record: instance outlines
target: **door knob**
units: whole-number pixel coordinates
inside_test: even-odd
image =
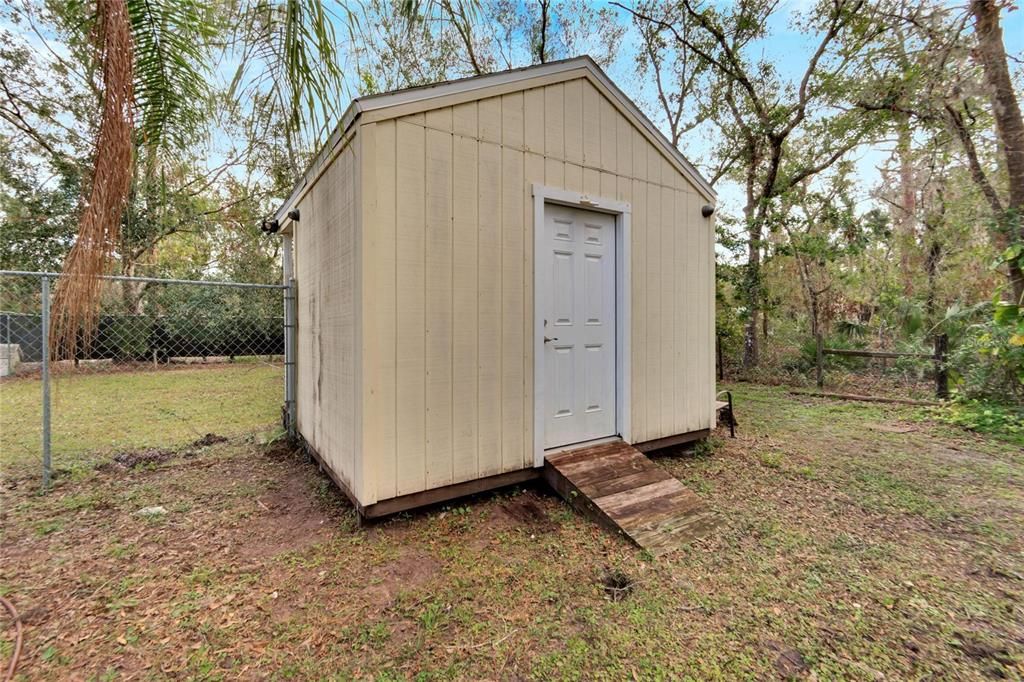
[[[548,343],[552,341],[558,341],[557,337],[550,338],[545,336],[543,340],[544,340],[544,343]]]

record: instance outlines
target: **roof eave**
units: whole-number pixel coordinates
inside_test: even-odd
[[[591,57],[585,56],[481,76],[470,77],[354,99],[345,112],[337,127],[293,189],[288,198],[274,215],[280,222],[301,196],[305,188],[314,182],[332,157],[337,145],[346,139],[362,113],[430,100],[447,95],[487,89],[498,85],[532,79],[582,68],[607,88],[638,123],[643,126],[668,154],[673,157],[705,199],[713,203],[717,201],[717,194],[712,186],[703,176],[614,82],[607,75]]]
[[[327,141],[321,148],[294,186],[287,198],[275,212],[274,219],[279,221],[284,227],[288,211],[295,206],[306,187],[312,184],[317,179],[333,156],[335,150],[341,142],[347,139],[362,111],[359,98],[353,100],[347,108],[338,124]]]

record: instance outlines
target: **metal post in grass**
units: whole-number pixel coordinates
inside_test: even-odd
[[[50,354],[49,339],[50,317],[50,278],[44,274],[41,278],[41,331],[42,367],[41,371],[42,379],[42,447],[43,469],[43,490],[48,490],[51,484],[51,443],[50,422],[51,418],[50,409]]]
[[[286,394],[288,417],[288,428],[289,436],[293,438],[297,435],[296,382],[297,377],[296,366],[297,324],[297,309],[296,280],[292,277],[288,282],[286,293],[289,302],[286,331]]]
[[[293,243],[291,234],[285,233],[282,237],[282,270],[284,285],[284,339],[285,361],[285,414],[286,426],[290,439],[296,435],[296,338],[295,334],[297,306],[296,295],[296,284],[293,274]]]

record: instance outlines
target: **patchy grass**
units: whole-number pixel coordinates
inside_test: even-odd
[[[656,459],[720,511],[724,522],[713,535],[656,561],[600,529],[539,488],[489,495],[359,528],[352,509],[303,456],[238,439],[134,469],[111,469],[60,481],[51,495],[39,496],[24,487],[2,491],[4,551],[0,556],[0,589],[25,616],[27,641],[22,673],[25,678],[274,679],[766,679],[787,677],[850,680],[1020,678],[1024,673],[1024,455],[1014,444],[917,420],[912,408],[796,398],[781,389],[736,385],[739,439],[715,438],[695,452]],[[169,511],[157,524],[135,514],[140,507],[160,505]]]
[[[919,417],[989,435],[1018,445],[1024,449],[1024,408],[972,400],[954,400],[940,407],[923,408]]]
[[[90,467],[110,452],[140,448],[179,447],[210,432],[235,435],[271,427],[280,417],[283,389],[283,367],[255,362],[188,367],[148,371],[80,373],[56,377],[52,386],[52,463],[57,471],[75,471]],[[0,380],[0,467],[5,477],[38,476],[41,463],[41,382],[37,376]]]

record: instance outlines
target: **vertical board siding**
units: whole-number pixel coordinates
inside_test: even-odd
[[[691,337],[693,312],[685,305],[689,292],[686,279],[693,273],[692,265],[693,259],[689,252],[697,253],[695,249],[687,249],[687,237],[685,229],[680,229],[687,214],[686,194],[677,190],[674,194],[674,219],[677,229],[673,230],[673,259],[675,266],[673,270],[673,337],[676,341],[673,352],[673,365],[674,375],[685,371],[687,354],[693,351],[689,341]],[[672,402],[674,412],[673,417],[673,429],[677,432],[689,431],[691,396],[684,382],[674,382]]]
[[[645,246],[646,250],[645,269],[645,295],[643,303],[645,311],[645,373],[640,384],[645,395],[647,418],[647,434],[653,439],[669,435],[662,420],[662,383],[666,379],[660,353],[662,345],[662,327],[661,322],[664,312],[662,305],[662,295],[665,289],[661,269],[663,225],[661,220],[662,206],[660,199],[660,185],[649,181],[647,189],[647,209]],[[656,171],[658,156],[654,149],[648,148],[647,159],[648,175],[651,180],[660,180],[660,173]]]
[[[425,222],[425,304],[424,315],[426,402],[426,488],[438,487],[452,483],[453,449],[452,392],[453,348],[452,307],[453,302],[452,213],[452,135],[429,127],[426,131],[425,182],[426,211]]]
[[[565,159],[564,84],[558,84],[544,88],[545,155],[552,158]]]
[[[544,153],[545,119],[544,111],[545,105],[545,88],[534,88],[524,92],[524,147],[526,151],[542,154]]]
[[[599,167],[609,172],[618,172],[617,159],[617,137],[616,133],[617,119],[622,116],[614,108],[610,101],[603,97],[599,97],[600,155]]]
[[[535,242],[533,219],[534,206],[531,188],[534,183],[544,182],[545,172],[545,159],[541,154],[525,153],[524,170],[525,183],[523,200],[524,222],[524,264],[522,275],[524,284],[523,293],[523,334],[522,358],[524,379],[522,400],[525,427],[524,432],[524,466],[533,466],[534,425],[534,368],[533,361],[535,320],[534,319],[534,259],[533,246]]]
[[[502,124],[502,102],[500,97],[494,97],[478,101],[478,133],[480,140],[500,144],[502,139],[501,122]]]
[[[502,135],[502,142],[505,147],[521,149],[524,143],[524,92],[516,92],[502,96],[502,121],[501,125]]]
[[[395,415],[397,397],[396,376],[396,191],[396,124],[393,120],[362,127],[363,143],[361,164],[365,196],[364,225],[365,261],[376,265],[364,273],[363,305],[364,419],[364,461],[375,485],[376,496],[366,502],[392,498],[396,495],[397,454]]]
[[[698,383],[704,387],[705,395],[702,402],[703,412],[697,411],[698,423],[714,425],[717,412],[713,407],[716,394],[716,323],[715,319],[716,291],[715,217],[706,220],[708,228],[698,231],[703,240],[700,259],[702,269],[699,275],[703,287],[695,287],[694,295],[698,300],[702,291],[705,304],[704,308],[703,337],[698,340],[707,354],[703,364],[698,365]],[[700,196],[694,193],[688,193],[691,209],[698,214],[705,203]],[[703,370],[703,376],[699,376],[699,370]]]
[[[631,441],[639,442],[711,426],[713,390],[713,241],[710,222],[698,215],[702,200],[675,169],[590,81],[578,79],[372,124],[364,140],[364,187],[365,240],[364,283],[364,444],[378,500],[533,465],[533,182],[632,203],[631,362],[632,368]],[[300,289],[300,326],[323,328],[325,310]],[[297,272],[314,281],[323,274],[304,270],[303,255],[334,242],[326,225],[319,242],[297,244]],[[318,361],[300,363],[300,384],[311,393]],[[316,419],[309,406],[300,400],[300,424]],[[309,209],[337,213],[346,199]],[[309,354],[314,336],[300,335],[302,353]]]
[[[426,276],[425,201],[425,128],[400,119],[397,124],[396,263],[396,363],[397,377],[396,428],[397,450],[396,493],[400,495],[426,489],[426,446],[425,285]],[[367,264],[366,271],[372,270],[374,264]]]
[[[601,95],[594,86],[587,81],[582,81],[582,119],[583,141],[583,164],[595,167],[600,166],[601,144],[600,106]]]
[[[522,334],[525,301],[523,281],[525,238],[525,216],[523,198],[525,189],[524,166],[524,152],[503,146],[502,153],[501,205],[502,209],[501,288],[502,294],[501,316],[502,328],[501,352],[502,386],[501,398],[503,435],[502,442],[502,471],[519,470],[525,466],[524,455],[528,448],[525,439],[525,415],[521,398],[525,380],[523,364],[524,340]]]
[[[568,162],[579,164],[583,163],[583,103],[582,99],[583,85],[584,80],[575,80],[564,84],[564,134],[565,158]]]
[[[298,430],[354,493],[362,483],[356,479],[355,446],[355,372],[355,156],[351,143],[326,170],[300,204],[303,221],[295,230],[295,271],[298,293],[299,350],[298,376]]]
[[[664,435],[668,436],[677,433],[673,411],[673,396],[675,384],[680,376],[675,361],[674,350],[682,341],[674,336],[674,315],[682,303],[676,299],[672,284],[675,270],[683,265],[674,261],[674,240],[678,237],[675,221],[674,190],[662,185],[660,194],[662,218],[660,256],[661,289],[660,372],[660,425]]]
[[[501,199],[500,188],[501,166],[501,147],[482,142],[478,146],[478,208],[479,216],[477,284],[478,302],[478,373],[477,377],[479,422],[478,449],[479,477],[501,472],[502,455],[501,364]]]
[[[477,283],[478,263],[477,142],[471,137],[455,136],[453,140],[453,283],[452,364],[453,481],[458,482],[474,479],[478,472],[478,389],[477,378],[478,356],[478,292]],[[472,126],[475,131],[475,110]]]
[[[583,192],[583,167],[574,163],[566,163],[564,171],[565,175],[565,184],[564,189],[572,191],[579,192]]]
[[[646,408],[649,401],[639,392],[647,386],[646,348],[647,334],[646,294],[647,289],[646,264],[648,221],[647,183],[641,180],[633,179],[631,266],[632,280],[630,284],[631,314],[632,327],[631,334],[631,345],[632,403],[631,420],[632,436],[634,440],[642,440],[647,433],[647,418]],[[647,158],[643,155],[644,166]]]

